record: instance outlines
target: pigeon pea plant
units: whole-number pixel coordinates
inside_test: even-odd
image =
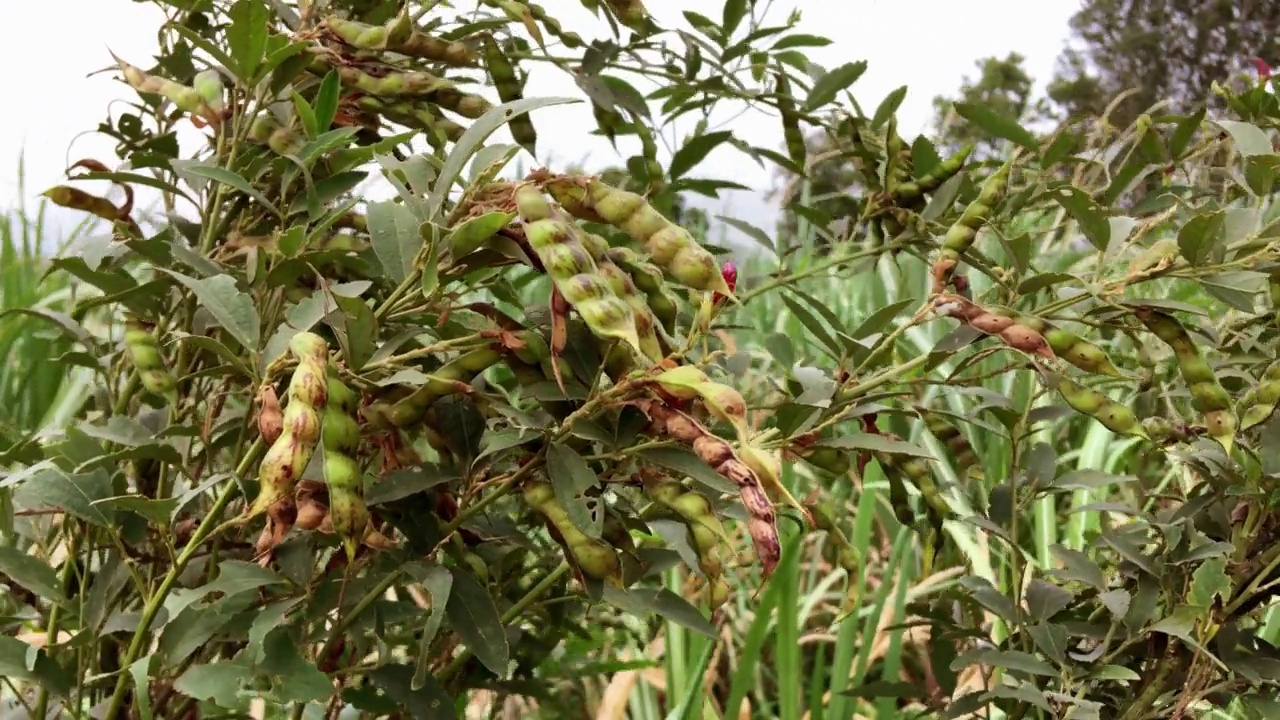
[[[855,521],[895,537],[890,561],[925,575],[970,562],[956,538],[980,532],[1002,561],[907,607],[914,622],[933,626],[927,653],[897,672],[867,667],[857,688],[834,675],[828,700],[873,696],[950,718],[980,711],[1018,717],[1161,717],[1214,704],[1264,711],[1278,660],[1259,621],[1280,567],[1273,506],[1276,309],[1255,296],[1280,284],[1272,206],[1276,100],[1261,87],[1228,97],[1237,120],[1148,117],[1100,154],[1072,127],[1044,140],[981,107],[966,116],[1017,147],[999,166],[979,167],[897,134],[897,92],[868,117],[842,96],[866,64],[819,68],[798,49],[827,41],[760,22],[752,2],[727,1],[721,22],[687,11],[688,29],[668,33],[636,2],[582,3],[601,20],[589,41],[531,2],[486,0],[467,13],[437,3],[210,1],[170,4],[153,67],[113,57],[116,76],[139,93],[136,106],[98,128],[118,141],[119,167],[88,159],[48,199],[112,223],[112,235],[54,263],[86,288],[70,314],[40,312],[79,344],[59,361],[92,367],[97,381],[77,421],[62,432],[29,437],[5,452],[3,580],[5,690],[33,716],[188,717],[247,712],[253,700],[290,717],[458,717],[481,687],[547,717],[581,716],[573,693],[550,692],[567,638],[648,637],[653,614],[714,639],[733,595],[759,593],[783,560],[783,527],[828,536],[856,609],[868,553],[824,491],[869,497]],[[841,218],[850,229],[820,261],[731,219],[776,254],[777,271],[744,277],[672,217],[681,192],[715,193],[736,184],[689,175],[718,146],[804,172],[803,124],[832,132],[866,174],[851,219],[790,207],[823,233]],[[509,173],[519,150],[538,151],[537,111],[571,99],[523,97],[531,67],[567,70],[585,92],[602,137],[637,141],[623,183],[549,167]],[[880,262],[929,267],[917,299],[886,306],[851,330],[797,286],[804,279],[874,273]],[[795,342],[813,364],[794,366],[725,321],[776,292],[809,331]],[[1128,439],[1128,474],[1058,469],[1083,420]],[[782,153],[709,128],[711,111],[726,99],[774,109],[781,121]],[[1026,520],[1069,494],[1088,527],[1052,547]],[[1007,447],[1007,469],[982,464],[965,437],[978,427]],[[819,478],[803,503],[786,486],[783,460],[803,459]],[[672,119],[703,115],[664,167],[657,150]],[[943,412],[921,388],[931,382],[953,386],[962,414]],[[134,192],[160,191],[160,221],[135,219]],[[122,205],[76,186],[81,179],[112,181],[127,193]],[[715,689],[707,703],[738,718],[744,691]],[[359,188],[375,172],[395,190],[394,200],[366,201]],[[923,352],[906,342],[933,323],[955,329]],[[184,157],[174,130],[188,121],[208,143]],[[1132,198],[1135,181],[1159,170],[1169,179],[1158,194]],[[908,439],[923,427],[948,451],[940,458]],[[1187,286],[1190,300],[1155,299],[1144,290]],[[646,97],[621,72],[660,81]],[[992,377],[1014,378],[1006,395],[982,387]],[[1068,271],[1041,271],[1049,257],[1069,257]],[[1235,310],[1204,323],[1211,299]],[[487,144],[505,126],[518,145]],[[862,479],[885,477],[886,497]],[[674,568],[690,582],[665,587]]]

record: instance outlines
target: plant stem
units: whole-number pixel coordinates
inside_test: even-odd
[[[533,587],[501,616],[501,623],[505,625],[515,620],[558,581],[562,576],[569,572],[570,567],[567,561],[562,561],[558,567],[553,570]],[[454,673],[458,671],[470,656],[469,650],[464,648],[441,673],[440,679],[441,683]]]
[[[228,479],[206,515],[161,582],[155,593],[148,599],[137,627],[121,664],[120,671],[104,720],[117,720],[130,679],[129,667],[138,659],[151,626],[177,580],[203,543],[211,534],[220,515],[233,498],[238,487],[236,478],[244,474],[256,459],[263,443],[260,437],[244,456],[233,477]]]
[[[1119,720],[1139,720],[1156,701],[1164,691],[1164,687],[1176,664],[1175,659],[1178,640],[1170,636],[1165,652],[1159,661],[1154,674],[1150,681],[1119,718]]]

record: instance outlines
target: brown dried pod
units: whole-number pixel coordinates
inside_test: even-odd
[[[772,573],[780,559],[780,544],[776,527],[776,517],[773,507],[756,474],[739,456],[727,441],[713,434],[693,418],[654,399],[638,400],[637,405],[651,420],[650,431],[657,435],[672,437],[690,446],[698,457],[719,474],[739,486],[740,500],[751,517],[748,526],[756,553],[762,564],[762,576],[767,579]]]
[[[1055,360],[1056,356],[1046,339],[1036,330],[1021,324],[1014,318],[991,312],[962,296],[954,294],[940,294],[935,298],[933,308],[939,314],[955,318],[984,334],[997,336],[1010,347],[1025,353],[1041,357],[1047,360]]]
[[[272,445],[283,431],[283,412],[276,391],[272,385],[266,384],[260,388],[257,396],[258,408],[257,425],[264,442]]]

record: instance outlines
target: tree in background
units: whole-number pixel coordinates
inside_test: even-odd
[[[1003,141],[963,118],[955,110],[955,103],[982,105],[1006,117],[1025,121],[1044,114],[1044,108],[1032,103],[1033,79],[1023,67],[1025,57],[1017,53],[1010,53],[1002,59],[994,56],[981,59],[975,64],[980,72],[976,81],[965,76],[957,98],[935,97],[933,103],[936,115],[932,124],[933,140],[939,151],[955,152],[966,145],[973,145],[973,157],[986,158],[996,154]]]
[[[980,73],[976,79],[965,77],[957,98],[935,97],[932,102],[936,112],[927,137],[945,157],[968,145],[975,147],[972,156],[979,159],[991,157],[996,154],[1002,140],[963,118],[955,110],[956,103],[982,105],[1002,115],[1021,120],[1035,119],[1045,114],[1046,108],[1032,103],[1033,79],[1023,67],[1025,57],[1011,52],[1005,58],[987,57],[975,63]],[[850,138],[835,136],[823,129],[806,137],[810,167],[807,199],[804,204],[818,215],[837,221],[857,218],[858,206],[854,199],[863,189],[855,159],[848,146]],[[773,195],[786,209],[800,200],[804,187],[803,179],[781,168],[781,182]],[[795,237],[802,219],[791,212],[783,212],[777,231],[782,237]]]
[[[1274,31],[1280,23],[1280,4],[1221,0],[1086,0],[1070,22],[1073,39],[1060,58],[1058,71],[1047,92],[1060,118],[1098,116],[1123,93],[1127,93],[1111,110],[1110,123],[1121,128],[1160,101],[1167,104],[1161,112],[1181,112],[1213,99],[1212,86],[1249,66],[1250,58],[1256,56],[1273,63],[1280,54],[1280,43]]]

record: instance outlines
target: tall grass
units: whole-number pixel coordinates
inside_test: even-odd
[[[75,290],[68,275],[61,273],[46,274],[52,258],[84,235],[91,225],[83,222],[64,237],[55,237],[50,229],[50,204],[42,198],[34,207],[28,206],[24,167],[20,161],[18,172],[18,201],[16,207],[0,210],[0,356],[6,358],[0,368],[0,451],[23,437],[45,428],[62,428],[80,406],[88,391],[81,372],[68,373],[66,366],[52,361],[73,350],[74,343],[58,324],[69,310]]]

